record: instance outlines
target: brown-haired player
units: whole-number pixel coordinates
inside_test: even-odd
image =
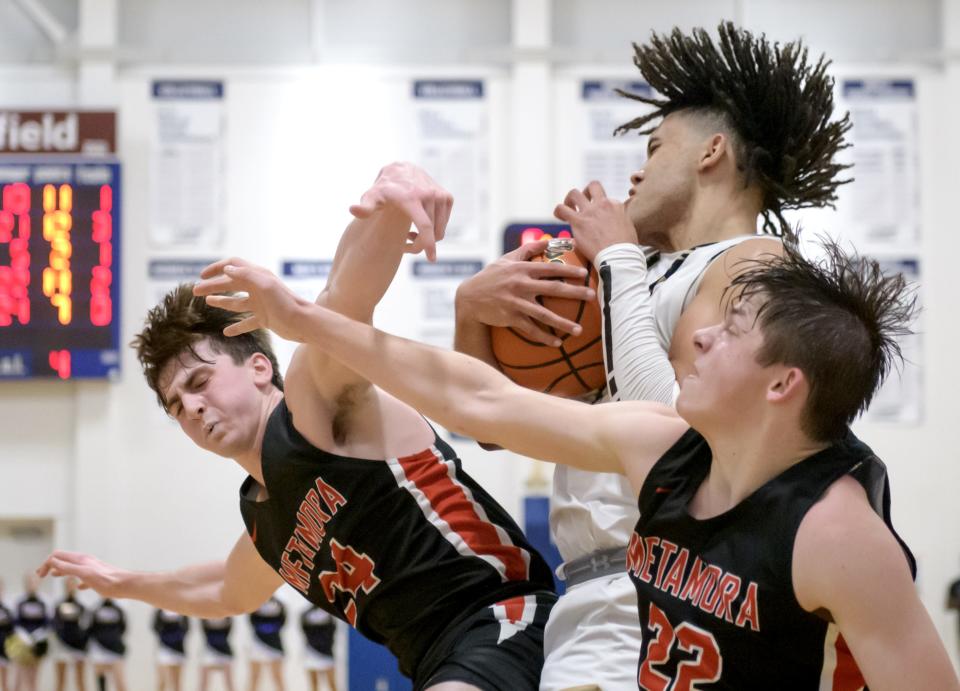
[[[246,527],[227,559],[163,573],[136,573],[111,566],[82,553],[54,552],[40,568],[40,574],[72,575],[104,595],[137,599],[191,616],[219,618],[257,609],[285,581],[310,600],[390,648],[417,689],[449,690],[537,689],[542,661],[542,629],[554,599],[551,572],[507,513],[462,470],[460,460],[417,411],[374,386],[312,344],[298,349],[282,382],[265,332],[231,339],[223,335],[239,318],[192,296],[190,285],[173,290],[151,313],[135,344],[147,378],[161,405],[199,447],[235,461],[250,474],[240,489],[239,503]],[[435,241],[442,239],[453,201],[450,195],[414,165],[388,165],[351,212],[356,216],[340,240],[327,286],[317,301],[351,318],[370,322],[375,306],[392,280],[404,252],[424,252],[432,261]],[[410,238],[411,220],[419,231]]]
[[[756,263],[733,281],[721,322],[693,333],[694,362],[683,380],[675,408],[647,401],[592,406],[523,389],[475,358],[394,337],[298,298],[268,271],[251,266],[216,264],[218,273],[196,287],[212,304],[247,315],[225,333],[232,335],[264,326],[291,340],[317,344],[338,360],[454,431],[533,457],[595,471],[624,472],[639,494],[640,515],[628,548],[627,569],[636,586],[643,637],[634,677],[640,689],[860,689],[960,689],[956,675],[912,581],[913,558],[891,527],[883,463],[847,427],[864,410],[900,355],[895,338],[907,331],[914,301],[901,276],[884,277],[876,262],[846,255],[829,245],[825,259],[810,262],[788,247],[784,256]],[[218,295],[224,291],[245,291],[246,296]]]
[[[632,175],[628,200],[609,199],[598,182],[570,192],[554,214],[571,225],[578,249],[598,268],[608,399],[673,402],[677,384],[691,369],[696,355],[691,334],[720,320],[720,298],[743,260],[782,252],[778,235],[790,234],[783,215],[785,210],[831,205],[845,168],[833,160],[850,125],[848,117],[833,119],[833,84],[825,57],[811,61],[801,41],[779,44],[725,22],[711,35],[702,29],[656,34],[635,49],[635,65],[656,95],[635,98],[649,107],[646,114],[620,127],[616,132],[649,134],[644,167]],[[632,682],[626,668],[634,661],[642,634],[636,618],[636,593],[623,568],[627,544],[638,516],[634,491],[623,476],[560,466],[555,470],[551,506],[551,532],[563,558],[567,590],[552,611],[545,634],[545,661],[540,691],[558,691],[575,683],[621,688]],[[543,249],[532,244],[506,256],[462,284],[457,293],[456,349],[493,364],[488,325],[511,326],[536,342],[549,342],[574,325],[549,312],[536,297],[561,293],[572,298],[591,299],[586,289],[553,280],[566,266],[519,261]],[[551,327],[549,334],[531,318]]]

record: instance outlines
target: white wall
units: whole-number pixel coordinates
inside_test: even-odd
[[[960,48],[958,0],[918,2],[705,2],[561,0],[543,3],[515,0],[516,15],[508,3],[287,1],[279,4],[254,2],[156,3],[140,0],[119,5],[119,49],[111,102],[120,112],[120,151],[124,166],[122,339],[126,343],[139,328],[149,299],[145,270],[148,257],[188,253],[156,251],[148,245],[150,79],[189,76],[223,79],[227,87],[226,229],[222,253],[249,255],[269,265],[293,256],[330,256],[347,217],[345,209],[366,187],[380,165],[405,152],[396,130],[378,117],[408,77],[481,76],[488,82],[491,131],[491,234],[472,253],[493,258],[499,230],[507,221],[535,215],[545,219],[566,190],[586,181],[572,179],[552,140],[555,129],[563,126],[563,103],[548,103],[581,73],[631,77],[629,40],[643,40],[652,28],[706,24],[737,15],[751,27],[785,40],[801,32],[816,50],[828,50],[846,65],[880,62],[895,72],[908,62],[918,79],[922,178],[925,394],[923,422],[917,426],[864,425],[858,430],[891,467],[896,523],[920,559],[919,590],[953,656],[957,652],[956,621],[942,609],[946,583],[960,572],[960,506],[951,495],[960,482],[960,467],[949,435],[953,423],[952,395],[957,383],[951,251],[960,241],[953,227],[955,187],[951,161],[960,155],[960,76],[954,62],[933,62],[913,69],[943,48]],[[131,568],[156,569],[224,555],[241,529],[235,492],[242,474],[229,463],[196,450],[158,410],[129,349],[123,359],[123,377],[116,383],[4,383],[0,389],[0,518],[51,518],[57,545],[88,551]],[[76,106],[82,97],[72,46],[53,47],[10,3],[0,9],[0,106]],[[529,465],[489,458],[469,445],[460,445],[468,469],[512,510],[517,511]],[[152,671],[147,608],[131,604],[131,688],[150,688]],[[314,194],[322,225],[310,228],[299,224],[284,194]],[[279,205],[281,226],[265,238],[266,217],[251,191],[256,183]],[[46,3],[68,29],[81,16],[74,2]],[[318,186],[280,187],[292,167]],[[315,138],[301,139],[296,126],[311,122],[323,125]],[[523,16],[535,26],[511,26],[511,18]],[[302,683],[291,662],[290,680]],[[538,32],[554,41],[537,45]],[[511,40],[527,50],[512,54]]]

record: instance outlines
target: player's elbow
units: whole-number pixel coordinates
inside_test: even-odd
[[[223,618],[248,614],[255,611],[269,598],[256,593],[233,590],[225,586],[214,606],[220,611],[212,618]]]
[[[449,404],[447,416],[451,423],[446,427],[453,433],[477,439],[487,439],[490,431],[494,431],[505,407],[504,393],[498,385],[485,384],[463,400],[453,404]]]

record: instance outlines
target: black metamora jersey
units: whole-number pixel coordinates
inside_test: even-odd
[[[232,656],[233,654],[229,641],[229,636],[232,626],[232,618],[219,618],[217,619],[205,619],[201,620],[203,630],[207,646],[211,649],[227,656]]]
[[[262,445],[262,471],[269,498],[256,502],[258,487],[251,476],[241,486],[241,511],[248,530],[261,556],[291,585],[310,601],[346,621],[371,640],[386,644],[399,660],[401,672],[412,677],[418,662],[446,628],[484,607],[509,598],[553,588],[552,572],[509,516],[479,485],[466,475],[452,449],[437,437],[433,446],[412,456],[382,460],[363,460],[335,455],[314,447],[297,432],[285,402],[281,400],[269,418]]]
[[[85,624],[85,609],[73,596],[69,596],[57,604],[54,610],[53,627],[59,641],[64,645],[74,650],[82,651],[86,649],[88,636]]]
[[[691,429],[655,464],[644,484],[638,501],[641,515],[628,549],[627,568],[637,588],[643,638],[638,675],[640,689],[664,689],[675,679],[677,688],[756,690],[855,690],[864,687],[864,680],[836,626],[801,608],[794,597],[791,569],[795,536],[802,519],[832,483],[848,473],[863,485],[872,504],[893,532],[889,517],[889,491],[884,464],[851,433],[838,443],[790,467],[727,512],[701,521],[690,516],[686,508],[709,471],[712,454],[705,440]],[[915,573],[913,557],[901,541],[910,569]]]
[[[6,656],[3,643],[9,635],[13,633],[14,627],[14,614],[5,606],[3,602],[0,602],[0,659],[7,659]]]
[[[157,609],[154,614],[153,625],[153,630],[157,634],[160,645],[165,648],[181,654],[185,652],[184,646],[185,638],[189,628],[189,621],[188,617],[172,611]]]
[[[283,653],[283,646],[280,636],[280,632],[286,620],[285,610],[282,604],[275,597],[271,598],[249,616],[253,632],[257,639],[265,645]]]
[[[313,607],[303,612],[301,616],[301,626],[307,645],[315,651],[326,656],[332,656],[335,631],[336,627],[335,622],[331,615],[320,607]]]
[[[126,649],[123,639],[126,628],[125,616],[123,612],[111,599],[107,597],[93,612],[90,630],[90,637],[107,650],[120,655],[124,654]]]
[[[23,597],[16,605],[15,624],[30,634],[38,630],[48,627],[50,623],[46,604],[34,594]]]

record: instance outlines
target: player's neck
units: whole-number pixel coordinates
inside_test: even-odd
[[[264,396],[262,406],[260,418],[253,442],[247,451],[232,459],[239,465],[262,486],[266,487],[262,469],[262,446],[266,428],[269,419],[273,411],[283,398],[283,392],[273,387],[271,392]]]
[[[698,246],[756,233],[758,214],[756,207],[746,199],[703,195],[693,204],[681,223],[669,233],[673,250],[683,250]]]
[[[729,430],[708,439],[712,454],[711,466],[707,476],[696,493],[689,508],[691,514],[700,519],[712,517],[729,510],[743,501],[759,488],[789,468],[825,448],[827,444],[813,441],[799,429],[785,429],[781,426],[773,425],[753,424],[750,429]]]

